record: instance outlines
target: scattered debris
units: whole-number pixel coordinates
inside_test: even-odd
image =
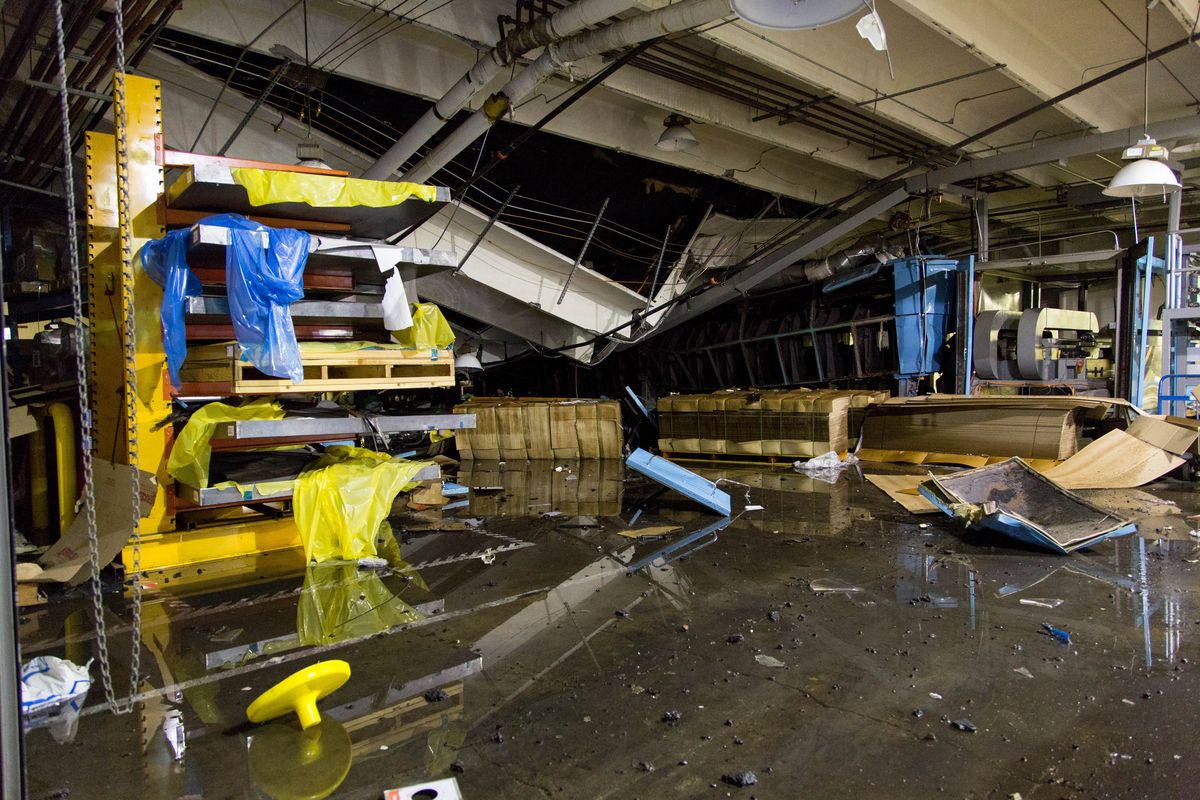
[[[484,553],[480,555],[480,560],[486,565],[491,565],[496,561],[496,556],[492,548],[488,548]]]
[[[858,463],[858,457],[852,453],[847,455],[845,460],[841,459],[836,451],[830,451],[806,461],[796,461],[793,466],[796,471],[830,484],[836,483],[842,471],[847,467]]]
[[[786,666],[785,663],[771,656],[763,654],[759,654],[754,657],[757,663],[763,666],[774,668],[782,668]]]
[[[677,723],[681,721],[682,715],[680,711],[675,710],[664,712],[662,717],[662,721],[668,723]]]
[[[1056,608],[1062,604],[1064,600],[1056,598],[1022,598],[1018,601],[1023,605],[1028,605],[1051,609]]]
[[[618,531],[618,535],[627,538],[634,539],[653,538],[665,536],[682,530],[681,526],[671,525],[660,525],[628,530]]]
[[[743,642],[745,638],[743,634],[739,633],[729,635],[726,639],[727,643],[733,644],[737,644]]]
[[[723,775],[721,780],[725,783],[739,788],[743,788],[755,785],[758,780],[756,775],[751,771],[740,771]]]
[[[1070,553],[1109,538],[1133,533],[1138,528],[1135,524],[1093,504],[1040,474],[1021,459],[1014,457],[1000,463],[947,475],[932,476],[919,487],[920,493],[948,515],[962,520],[968,528],[978,527],[1062,554]]]
[[[474,486],[470,488],[474,493],[479,494],[498,493],[504,490],[503,486],[490,486]]]
[[[748,512],[765,510],[764,506],[754,504],[756,505],[749,505],[745,506],[744,511]]]
[[[918,708],[913,710],[912,716],[920,720],[924,715],[923,709]]]
[[[465,772],[465,765],[461,760],[457,760],[452,762],[450,766],[451,771],[458,774],[461,774]]]
[[[638,766],[642,771],[647,772],[652,772],[656,770],[653,764],[649,762],[639,762]]]
[[[625,619],[630,619],[631,615],[629,611],[624,609],[619,609],[614,612],[616,616]]]
[[[68,660],[50,656],[39,656],[26,663],[21,669],[21,711],[26,715],[52,710],[78,699],[80,707],[91,685],[89,672],[90,662],[82,667]]]
[[[388,567],[388,563],[386,559],[378,557],[365,557],[358,559],[357,564],[360,569],[369,569],[376,570],[383,569]]]
[[[767,615],[768,619],[773,622],[777,622],[781,620],[782,616],[781,612],[777,610],[770,610]]]
[[[1015,668],[1013,671],[1025,677],[1030,679],[1034,678],[1033,673],[1025,667],[1021,666],[1023,667]]]
[[[950,724],[954,728],[961,731],[973,733],[977,731],[976,725],[968,719],[953,720]]]
[[[944,697],[940,694],[935,692],[930,692],[929,697],[936,700],[940,700]]]
[[[425,692],[423,696],[426,701],[430,703],[442,702],[449,699],[449,695],[441,688],[434,688]]]
[[[1042,623],[1042,629],[1049,635],[1057,641],[1068,646],[1071,642],[1070,634],[1065,630],[1057,628],[1047,623]]]
[[[213,642],[226,643],[236,640],[243,632],[243,628],[230,628],[226,626],[222,626],[207,637]]]
[[[855,586],[834,578],[817,578],[809,580],[810,587],[813,592],[820,593],[856,593],[864,591],[861,587]]]
[[[463,796],[455,778],[451,777],[434,781],[416,784],[405,787],[389,789],[383,792],[383,800],[424,800],[428,798],[439,798],[443,800],[460,800]]]
[[[178,708],[170,708],[164,715],[162,726],[164,735],[173,754],[175,761],[181,761],[186,750],[186,737],[182,710]]]
[[[717,488],[714,483],[687,469],[639,448],[629,455],[625,462],[627,466],[653,480],[679,492],[727,518],[731,511],[731,500],[729,494]]]

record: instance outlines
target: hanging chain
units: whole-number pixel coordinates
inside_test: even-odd
[[[73,319],[75,323],[75,358],[77,395],[80,411],[83,500],[91,575],[92,605],[104,695],[109,708],[115,713],[128,713],[131,709],[140,670],[140,585],[136,580],[130,691],[128,699],[118,702],[114,691],[102,597],[94,488],[93,441],[93,421],[88,389],[88,374],[84,345],[90,335],[84,322],[82,294],[82,269],[78,250],[76,204],[63,23],[62,0],[55,0],[56,49],[59,77],[58,83],[62,134],[64,194],[66,198],[68,249]],[[123,59],[121,4],[118,0],[118,40]],[[138,498],[134,520],[135,549],[137,545],[137,521],[140,517],[140,498]],[[123,109],[123,90],[117,105],[119,114]],[[139,481],[133,480],[135,497]]]
[[[116,56],[114,88],[119,236],[123,302],[125,379],[124,392],[128,463],[131,481],[130,499],[132,558],[127,574],[132,583],[133,602],[132,607],[130,678],[129,698],[113,706],[114,713],[128,713],[132,708],[140,677],[141,594],[142,590],[140,563],[140,535],[141,504],[138,430],[137,351],[136,309],[134,290],[136,278],[132,246],[133,236],[129,186],[128,109],[126,99],[126,66],[123,0],[116,0],[114,7],[115,44]]]

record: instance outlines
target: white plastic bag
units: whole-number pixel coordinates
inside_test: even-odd
[[[29,715],[49,710],[86,695],[91,684],[89,672],[90,663],[81,667],[69,661],[52,656],[42,656],[33,659],[23,666],[21,675],[22,691],[21,705],[23,714]]]
[[[814,478],[831,484],[836,483],[843,469],[858,462],[857,456],[852,453],[847,455],[845,461],[841,460],[835,451],[831,451],[806,461],[797,461],[793,464],[795,470]]]

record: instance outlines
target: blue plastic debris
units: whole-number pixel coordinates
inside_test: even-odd
[[[1065,630],[1057,628],[1047,623],[1042,623],[1043,630],[1056,640],[1065,645],[1071,644],[1070,634]]]
[[[731,511],[731,499],[727,493],[717,488],[714,483],[664,458],[652,454],[640,448],[629,455],[625,462],[627,466],[656,481],[725,516],[729,516]]]

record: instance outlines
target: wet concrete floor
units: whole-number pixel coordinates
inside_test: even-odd
[[[429,514],[394,518],[400,550],[383,574],[342,567],[304,568],[288,556],[263,557],[235,571],[155,576],[144,608],[139,703],[130,715],[108,714],[98,681],[79,715],[29,730],[25,744],[31,798],[379,798],[386,789],[454,777],[464,798],[929,798],[1023,798],[1192,797],[1200,774],[1194,711],[1200,685],[1197,540],[1188,535],[1200,506],[1191,485],[1168,480],[1140,490],[1083,493],[1095,502],[1139,521],[1140,533],[1061,557],[964,531],[942,515],[912,516],[851,469],[833,486],[784,470],[702,469],[749,485],[750,502],[766,509],[739,513],[729,525],[613,465],[554,466],[476,465],[459,479],[466,485],[505,485],[503,493],[473,496],[432,522]],[[304,665],[341,658],[353,668],[349,682],[321,704],[322,724],[303,733],[292,717],[253,727],[245,721],[245,707],[259,693]],[[81,597],[40,608],[22,619],[23,657],[46,654],[86,661],[97,653]],[[110,596],[110,643],[118,695],[129,687],[129,609]],[[663,525],[681,528],[659,539],[631,540],[618,532]],[[1071,633],[1069,646],[1044,633],[1044,621]],[[756,784],[738,788],[722,778],[753,771]],[[733,487],[736,510],[745,506],[744,489]],[[866,472],[899,472],[895,467],[864,465]]]

